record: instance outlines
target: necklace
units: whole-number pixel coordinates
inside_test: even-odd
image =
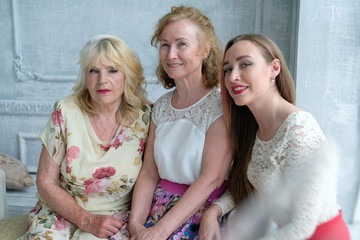
[[[109,139],[111,140],[115,133],[117,129],[115,128],[118,126],[117,121],[115,122],[114,126],[111,131],[110,133],[110,137],[105,137],[102,136],[101,131],[99,131],[98,126],[95,120],[96,119],[92,119],[93,124],[94,122],[96,132],[100,139],[100,140],[104,141],[108,141]],[[108,135],[108,133],[105,129],[101,127],[101,129],[102,129],[105,134],[106,132],[106,136]]]

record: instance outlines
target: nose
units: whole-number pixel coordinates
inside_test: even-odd
[[[171,46],[170,46],[167,57],[170,59],[173,59],[177,57],[177,50],[175,46],[173,45]]]
[[[99,85],[100,84],[108,83],[107,82],[107,76],[106,72],[102,71],[99,71],[98,78]]]
[[[230,74],[229,76],[229,80],[232,82],[235,82],[240,80],[240,76],[239,72],[233,69]]]

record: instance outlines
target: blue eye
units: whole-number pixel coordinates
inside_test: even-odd
[[[162,47],[169,47],[169,44],[165,43],[163,43],[159,46]]]
[[[186,46],[186,44],[182,42],[181,42],[177,45],[182,46]]]
[[[249,63],[245,62],[247,63],[242,63],[241,66],[241,68],[245,68],[251,65],[251,63]]]
[[[112,69],[111,68],[110,73],[117,73],[119,71],[116,69]]]
[[[99,71],[94,69],[90,69],[90,71],[88,72],[93,73],[98,73]]]
[[[225,70],[224,68],[224,73],[227,74],[231,72],[232,70],[232,68],[226,68]]]

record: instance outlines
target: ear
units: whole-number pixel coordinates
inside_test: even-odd
[[[204,48],[204,53],[202,54],[204,54],[203,58],[207,58],[208,57],[210,52],[211,44],[209,41]]]
[[[280,72],[281,68],[281,64],[279,59],[274,59],[271,64],[271,78],[273,79],[277,78],[276,77]]]

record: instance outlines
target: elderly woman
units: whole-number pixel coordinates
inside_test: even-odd
[[[116,233],[127,236],[127,221],[132,189],[142,164],[141,160],[148,129],[151,108],[145,96],[143,70],[138,57],[122,40],[112,36],[101,35],[95,37],[88,41],[80,53],[80,68],[73,94],[57,102],[50,119],[40,136],[43,146],[40,157],[37,178],[38,197],[39,201],[29,215],[29,227],[25,235],[19,239],[99,239],[108,238]]]
[[[221,46],[210,20],[195,8],[181,6],[172,7],[171,11],[159,20],[156,30],[152,38],[152,44],[158,46],[159,50],[160,63],[157,69],[158,77],[165,87],[169,89],[176,87],[173,91],[166,93],[154,105],[143,165],[134,190],[130,220],[130,230],[132,239],[194,239],[197,235],[201,214],[210,204],[222,194],[226,187],[224,180],[231,161],[230,141],[222,115],[221,100],[220,92],[215,88],[219,85],[222,53]]]

